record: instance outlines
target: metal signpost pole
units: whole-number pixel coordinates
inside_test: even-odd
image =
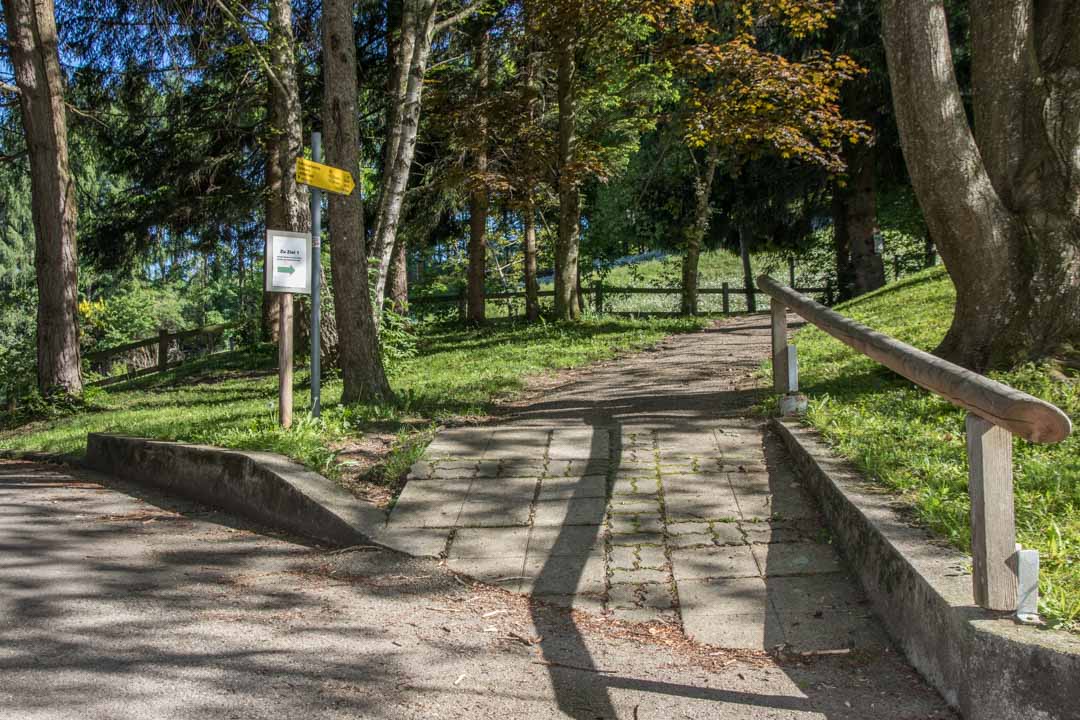
[[[321,375],[321,297],[320,293],[321,271],[321,213],[322,191],[314,186],[310,188],[312,247],[311,282],[311,412],[313,417],[319,417],[321,413],[320,381]],[[312,161],[321,162],[321,132],[311,132]]]

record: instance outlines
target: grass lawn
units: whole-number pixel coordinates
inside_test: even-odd
[[[904,496],[922,523],[946,536],[956,547],[970,551],[969,505],[963,410],[904,380],[811,326],[796,335],[803,391],[811,398],[806,422],[820,430],[839,453],[853,460],[867,475]],[[1036,445],[1017,438],[1014,444],[1015,503],[1019,543],[1039,550],[1041,563],[1040,611],[1052,625],[1075,632],[1080,631],[1080,481],[1080,433],[1057,445]],[[920,348],[932,351],[950,324],[955,291],[943,269],[937,268],[905,278],[876,292],[837,307],[841,313]],[[1059,406],[1080,426],[1080,378],[1051,374],[1049,365],[1027,365],[1010,372],[992,373],[995,379]]]
[[[111,432],[237,448],[268,450],[281,453],[333,477],[343,470],[338,451],[345,444],[360,442],[370,433],[397,435],[391,452],[371,471],[382,480],[395,482],[426,444],[433,423],[451,417],[487,414],[498,400],[522,388],[529,376],[609,358],[622,351],[646,347],[673,333],[694,331],[704,325],[705,320],[667,319],[637,320],[599,319],[572,325],[543,323],[532,326],[497,322],[481,329],[465,329],[456,325],[421,324],[417,329],[419,344],[416,356],[396,363],[390,378],[399,400],[393,407],[340,405],[341,381],[330,377],[323,382],[323,416],[317,420],[309,417],[309,372],[296,373],[294,427],[281,431],[276,422],[276,351],[269,347],[214,356],[168,372],[104,390],[90,390],[87,409],[0,430],[0,448],[11,450],[82,453],[88,432]]]

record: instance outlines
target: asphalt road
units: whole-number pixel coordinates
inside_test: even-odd
[[[685,642],[677,627],[626,625],[555,608],[539,611],[520,596],[458,580],[440,564],[376,550],[328,551],[275,535],[217,512],[154,495],[89,472],[21,462],[0,462],[0,716],[3,720],[209,718],[552,718],[952,718],[937,697],[893,651],[782,659]]]

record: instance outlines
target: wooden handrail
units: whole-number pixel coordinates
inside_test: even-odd
[[[1071,431],[1071,422],[1068,416],[1056,406],[911,346],[845,317],[764,275],[757,278],[757,285],[768,295],[830,335],[913,382],[982,418],[1030,441],[1040,443],[1055,443],[1067,438]]]

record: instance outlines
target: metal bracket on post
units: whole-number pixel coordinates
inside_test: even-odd
[[[1030,624],[1040,624],[1041,620],[1038,614],[1038,604],[1039,552],[1034,549],[1024,549],[1017,543],[1014,559],[1018,581],[1018,602],[1015,616],[1019,622]]]
[[[786,345],[786,362],[785,392],[780,399],[779,406],[781,415],[785,417],[800,416],[805,414],[808,404],[806,396],[798,392],[799,387],[798,380],[798,363],[796,346],[790,344]]]

